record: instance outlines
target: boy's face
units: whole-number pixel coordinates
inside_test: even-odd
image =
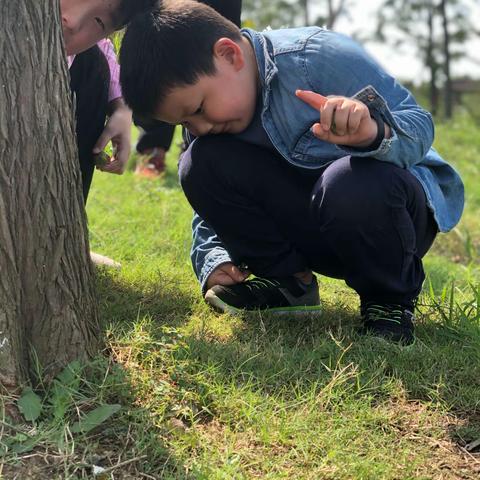
[[[253,52],[246,51],[229,39],[221,39],[229,42],[214,58],[217,73],[211,76],[202,75],[195,84],[175,88],[170,91],[156,112],[155,117],[168,123],[181,124],[196,136],[225,133],[240,133],[251,123],[255,111],[257,95],[257,79],[258,73]]]
[[[81,53],[94,45],[99,41],[113,32],[119,23],[117,15],[122,0],[60,0],[61,15],[65,47],[67,55],[71,55]]]

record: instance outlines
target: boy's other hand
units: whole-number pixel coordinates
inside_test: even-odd
[[[231,285],[243,282],[250,274],[250,272],[241,270],[235,265],[231,262],[227,262],[217,267],[210,275],[207,280],[206,288],[209,289],[216,285]]]
[[[367,106],[361,101],[346,97],[338,97],[334,96],[326,97],[312,91],[296,90],[296,96],[309,105],[319,111],[320,117],[320,121],[311,127],[313,134],[319,139],[333,144],[346,145],[353,147],[364,148],[371,144],[375,140],[377,133],[377,124],[371,117]]]
[[[124,99],[119,98],[111,102],[112,109],[112,113],[109,118],[102,133],[93,150],[94,154],[101,153],[110,140],[111,141],[115,152],[109,163],[101,167],[97,167],[99,170],[110,173],[121,174],[124,172],[130,155],[131,145],[131,135],[132,113],[122,100]]]

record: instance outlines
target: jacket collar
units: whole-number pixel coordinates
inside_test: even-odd
[[[268,90],[268,86],[277,73],[278,69],[274,61],[274,55],[273,46],[266,36],[261,33],[251,29],[245,28],[240,31],[250,42],[253,46],[257,63],[261,83],[264,90]]]

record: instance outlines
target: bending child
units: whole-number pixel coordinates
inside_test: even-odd
[[[130,153],[130,137],[132,118],[131,112],[124,103],[119,83],[119,69],[112,43],[105,38],[115,31],[123,28],[133,16],[140,12],[145,11],[156,2],[149,0],[60,0],[60,4],[64,42],[70,70],[70,88],[75,97],[76,131],[84,200],[87,200],[95,166],[95,154],[99,154],[111,139],[116,154],[104,165],[97,167],[106,172],[120,174],[124,172]]]
[[[418,106],[410,92],[382,69],[356,42],[343,35],[316,27],[265,31],[241,30],[209,8],[193,1],[166,1],[153,12],[139,16],[128,27],[121,50],[121,84],[126,101],[134,112],[186,127],[197,137],[180,162],[180,179],[187,198],[198,215],[194,218],[192,260],[207,302],[221,311],[260,309],[278,311],[306,311],[319,307],[318,285],[313,272],[342,279],[360,296],[363,332],[408,344],[414,340],[414,307],[425,277],[422,262],[438,231],[447,232],[459,221],[464,204],[463,185],[458,173],[432,148],[434,129],[431,115]],[[245,280],[250,271],[258,278]]]
[[[170,148],[174,133],[175,126],[173,125],[151,119],[146,119],[134,118],[135,124],[145,130],[138,142],[136,148],[140,154],[149,156],[148,159],[137,166],[135,173],[145,177],[155,178],[162,174],[166,167],[166,154]],[[242,0],[199,0],[215,9],[220,14],[240,27],[241,17]]]

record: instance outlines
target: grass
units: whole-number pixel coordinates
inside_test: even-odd
[[[478,128],[462,115],[453,124],[438,125],[436,148],[462,172],[467,188],[467,207],[461,223],[453,233],[440,236],[425,260],[427,278],[418,308],[418,342],[406,349],[382,341],[358,337],[358,299],[342,282],[321,277],[321,295],[325,310],[321,318],[277,319],[259,313],[235,317],[213,313],[204,305],[189,260],[191,212],[176,182],[176,150],[171,151],[167,175],[159,181],[140,180],[128,171],[122,178],[96,173],[88,207],[91,248],[122,263],[121,271],[99,270],[98,287],[101,316],[105,334],[106,353],[56,387],[38,385],[43,392],[41,413],[32,423],[12,425],[11,419],[0,417],[0,453],[4,444],[3,478],[91,478],[93,465],[109,469],[99,478],[149,479],[478,479],[480,475],[480,451],[465,448],[480,437],[480,304],[479,267],[480,223],[478,219],[480,152]],[[122,405],[121,410],[87,432],[71,432],[77,419],[103,405]],[[27,440],[33,445],[21,451]]]

